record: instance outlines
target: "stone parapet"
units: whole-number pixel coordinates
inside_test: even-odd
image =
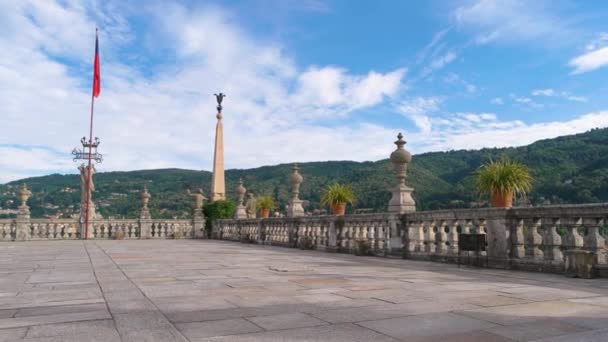
[[[427,211],[398,214],[386,213],[337,216],[324,216],[235,220],[217,220],[213,226],[213,236],[218,239],[350,253],[361,253],[365,251],[375,255],[397,254],[409,259],[417,259],[444,262],[462,262],[469,252],[462,252],[459,247],[459,234],[486,234],[487,248],[474,256],[482,260],[482,264],[489,267],[547,272],[578,274],[573,262],[569,262],[570,250],[587,251],[592,257],[578,260],[590,260],[591,276],[605,276],[608,265],[606,239],[608,232],[608,203],[594,204],[550,206],[522,208],[487,208]]]

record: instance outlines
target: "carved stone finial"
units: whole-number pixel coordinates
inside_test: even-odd
[[[151,196],[149,192],[148,193],[147,185],[144,185],[144,187],[140,194],[142,209],[148,209],[148,203]]]
[[[294,164],[292,168],[292,172],[289,176],[289,180],[291,187],[291,194],[288,205],[287,210],[287,217],[293,217],[304,216],[304,210],[302,204],[303,201],[299,199],[299,192],[300,186],[303,181],[303,177],[299,172],[300,169],[297,164]]]
[[[400,132],[394,144],[397,145],[397,149],[390,154],[390,161],[393,165],[395,176],[397,180],[397,184],[392,191],[392,197],[389,203],[389,212],[394,212],[401,213],[415,211],[415,203],[411,195],[411,194],[414,189],[409,187],[404,183],[407,175],[407,168],[412,159],[411,154],[404,147],[407,141],[403,140],[403,136]]]
[[[27,202],[32,193],[28,188],[27,189],[26,183],[22,183],[22,185],[20,186],[18,194],[19,194],[19,198],[21,203],[20,208],[26,208],[27,206]]]
[[[237,194],[237,207],[234,216],[235,219],[244,219],[248,217],[245,204],[244,205],[244,200],[245,194],[247,190],[246,189],[243,185],[243,181],[240,177],[238,183],[236,190]]]

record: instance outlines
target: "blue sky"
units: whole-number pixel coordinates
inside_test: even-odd
[[[412,152],[522,145],[541,139],[607,126],[608,28],[608,3],[601,1],[499,1],[477,0],[455,1],[329,1],[307,0],[142,2],[51,0],[47,1],[1,1],[0,6],[0,103],[3,124],[0,128],[0,182],[53,172],[74,173],[77,165],[70,159],[70,151],[87,132],[95,25],[100,29],[102,92],[96,103],[95,134],[103,140],[99,150],[106,155],[100,171],[174,167],[210,170],[215,119],[213,92],[226,92],[224,123],[227,167],[242,168],[297,161],[334,160],[377,160],[389,156],[397,133],[402,131]]]

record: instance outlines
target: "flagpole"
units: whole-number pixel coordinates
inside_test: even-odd
[[[94,71],[92,92],[91,96],[90,119],[89,145],[88,158],[87,178],[86,189],[86,202],[85,225],[85,235],[84,239],[88,239],[89,218],[90,198],[91,194],[90,187],[92,174],[91,169],[92,165],[91,161],[92,151],[92,144],[93,121],[94,109],[95,87],[95,71]],[[98,30],[96,27],[96,45],[97,43]],[[96,50],[96,54],[98,53]]]

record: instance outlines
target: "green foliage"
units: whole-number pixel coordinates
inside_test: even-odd
[[[523,195],[530,191],[532,187],[532,178],[527,167],[523,164],[516,161],[512,161],[505,157],[495,161],[490,161],[479,167],[475,172],[475,185],[476,189],[480,194],[484,194],[496,192],[501,194],[512,193],[516,195]]]
[[[408,169],[407,184],[415,188],[414,196],[418,210],[465,208],[484,204],[475,193],[475,170],[487,160],[499,160],[503,155],[513,160],[525,161],[534,180],[534,188],[525,196],[533,205],[602,202],[608,202],[608,129],[595,129],[585,133],[538,141],[530,145],[514,148],[448,151],[415,155]],[[208,189],[211,179],[211,172],[176,169],[148,170],[124,172],[103,172],[103,163],[94,179],[96,190],[92,195],[99,213],[106,217],[137,217],[140,206],[139,194],[145,183],[151,195],[149,206],[153,218],[191,218],[191,199],[186,193],[187,189]],[[303,163],[299,164],[304,180],[300,189],[300,198],[310,201],[307,211],[321,208],[322,189],[336,182],[350,184],[357,195],[357,207],[385,211],[391,195],[388,190],[396,184],[390,162],[386,159],[374,162],[332,161]],[[78,174],[64,175],[55,174],[10,182],[0,186],[0,206],[4,209],[17,209],[17,188],[24,180],[33,193],[28,203],[33,218],[54,214],[66,217],[78,213],[80,192]],[[288,201],[290,192],[288,177],[291,171],[291,163],[250,169],[234,169],[226,171],[226,186],[229,198],[236,198],[236,188],[239,177],[243,178],[246,187],[255,193],[272,194],[277,208],[283,208]],[[352,151],[352,159],[358,152]]]
[[[204,214],[207,220],[224,219],[228,219],[233,217],[235,212],[236,207],[235,203],[229,200],[220,200],[218,201],[210,202],[204,204],[203,209]]]
[[[328,186],[324,189],[322,198],[321,199],[321,205],[325,206],[329,206],[337,204],[346,203],[353,204],[356,198],[352,189],[351,185],[344,185],[337,183],[335,183]]]
[[[275,203],[272,197],[270,196],[261,196],[256,199],[256,202],[257,210],[268,209],[274,209],[275,207]]]

